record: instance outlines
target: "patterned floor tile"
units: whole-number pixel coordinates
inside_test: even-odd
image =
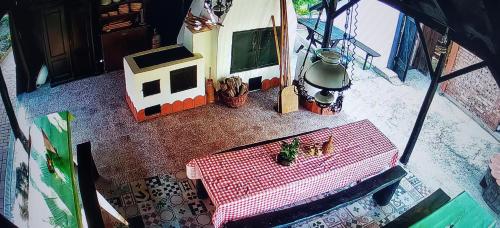
[[[184,199],[189,201],[192,200],[198,199],[198,197],[196,192],[192,190],[188,190],[188,191],[183,192],[183,197]]]
[[[323,220],[327,225],[329,227],[339,224],[342,221],[339,216],[337,210],[330,212],[322,216]]]
[[[175,212],[174,214],[173,208],[169,207],[168,207],[158,212],[160,216],[160,219],[162,223],[170,223],[176,221]]]
[[[406,193],[406,190],[405,189],[401,187],[401,184],[396,190],[394,194],[395,198],[396,197],[402,196],[401,195]]]
[[[132,191],[134,195],[135,201],[138,203],[142,202],[149,201],[151,200],[151,196],[148,189],[146,184],[144,180],[139,180],[141,181],[136,181],[131,183],[130,185],[132,189]]]
[[[419,179],[414,175],[410,173],[406,176],[405,180],[406,179],[411,185],[415,186],[419,186],[423,184],[422,183],[420,179]]]
[[[344,225],[347,227],[354,228],[363,228],[364,223],[363,222],[356,219],[353,219],[345,221]]]
[[[147,214],[145,214],[142,215],[142,217],[144,224],[146,227],[150,227],[154,225],[160,225],[161,223],[159,215],[155,212]]]
[[[154,206],[154,202],[152,201],[146,201],[144,202],[140,202],[137,204],[139,209],[139,212],[141,215],[150,214],[154,212],[156,212],[156,210]]]
[[[183,191],[193,191],[194,189],[194,188],[191,181],[187,180],[184,180],[180,182],[180,185]]]
[[[415,188],[419,193],[425,197],[429,196],[432,192],[430,189],[425,186],[421,185],[417,185],[419,186],[415,186]]]
[[[318,218],[314,220],[309,222],[308,224],[310,228],[326,228],[328,227],[325,222],[320,218]]]
[[[145,180],[145,183],[148,188],[149,189],[153,189],[159,187],[163,186],[162,185],[162,183],[159,177],[157,176],[153,177],[147,178]]]
[[[166,182],[163,187],[165,194],[169,196],[176,195],[181,195],[182,193],[181,187],[180,186],[178,182]]]
[[[208,213],[208,211],[206,207],[203,202],[204,201],[196,200],[191,202],[190,203],[189,201],[188,206],[192,214],[193,215],[197,215],[204,214]]]
[[[112,198],[109,198],[108,201],[114,208],[119,208],[123,206],[122,201],[120,197],[116,197]]]
[[[209,214],[201,214],[196,217],[196,221],[201,225],[206,226],[211,224],[211,215]]]
[[[181,205],[186,202],[190,202],[189,201],[185,201],[183,197],[180,195],[173,195],[171,196],[170,197],[170,204],[175,205]]]
[[[181,228],[181,227],[178,221],[173,221],[175,222],[163,222],[162,224],[162,228]]]
[[[356,217],[361,216],[367,213],[367,210],[363,209],[365,208],[358,202],[354,202],[356,203],[351,204],[346,207],[353,216]]]
[[[165,197],[158,200],[155,200],[155,208],[157,211],[161,211],[166,208],[171,208],[171,204],[169,198],[165,198]]]
[[[195,218],[193,217],[184,217],[179,220],[179,225],[182,227],[190,228],[191,227],[197,227],[199,226]]]
[[[136,204],[133,194],[134,193],[126,193],[122,195],[121,194],[121,199],[124,207],[128,207]]]
[[[413,186],[407,179],[403,178],[400,182],[400,186],[407,192],[414,190],[414,187]]]
[[[158,201],[166,197],[166,194],[163,186],[156,186],[158,187],[153,187],[149,188],[149,192],[151,196],[151,199]]]
[[[125,217],[129,218],[137,216],[140,214],[139,211],[138,205],[131,205],[133,206],[124,207],[125,215]]]

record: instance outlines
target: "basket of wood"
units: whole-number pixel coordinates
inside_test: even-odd
[[[220,82],[220,86],[219,95],[221,100],[228,106],[233,108],[237,108],[243,106],[246,102],[248,94],[248,83],[243,83],[241,78],[237,76],[226,78],[226,79]]]

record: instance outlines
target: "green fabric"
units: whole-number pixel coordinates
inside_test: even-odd
[[[79,195],[76,183],[76,178],[71,148],[70,127],[69,123],[73,118],[69,112],[61,112],[52,114],[36,119],[30,130],[31,134],[31,148],[29,168],[30,181],[29,196],[29,213],[30,227],[45,227],[50,225],[52,227],[82,227],[81,214]],[[47,151],[43,145],[43,140],[42,129],[57,152],[59,156]],[[55,173],[48,172],[46,155],[48,152],[52,158],[55,170]]]
[[[464,192],[433,213],[417,223],[411,226],[411,228],[419,228],[440,227],[444,228],[446,227],[461,228],[484,227],[494,227],[496,220],[475,201],[471,197],[468,193]]]

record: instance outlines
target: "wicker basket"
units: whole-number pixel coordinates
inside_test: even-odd
[[[238,108],[244,105],[246,102],[248,96],[248,92],[247,92],[242,95],[235,97],[230,97],[225,94],[226,93],[219,92],[219,95],[224,104],[232,108]]]

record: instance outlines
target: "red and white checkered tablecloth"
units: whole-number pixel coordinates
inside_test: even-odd
[[[214,226],[219,227],[227,221],[236,220],[255,215],[300,201],[323,193],[337,189],[379,173],[395,165],[398,157],[397,149],[384,134],[377,129],[370,121],[365,120],[330,129],[325,129],[308,134],[299,137],[301,146],[317,143],[321,144],[328,140],[329,136],[333,134],[334,146],[334,154],[315,157],[300,153],[296,163],[288,167],[280,165],[276,162],[276,157],[280,150],[280,142],[276,142],[231,152],[212,155],[192,160],[186,165],[188,177],[192,179],[201,179],[216,209],[212,219]]]

